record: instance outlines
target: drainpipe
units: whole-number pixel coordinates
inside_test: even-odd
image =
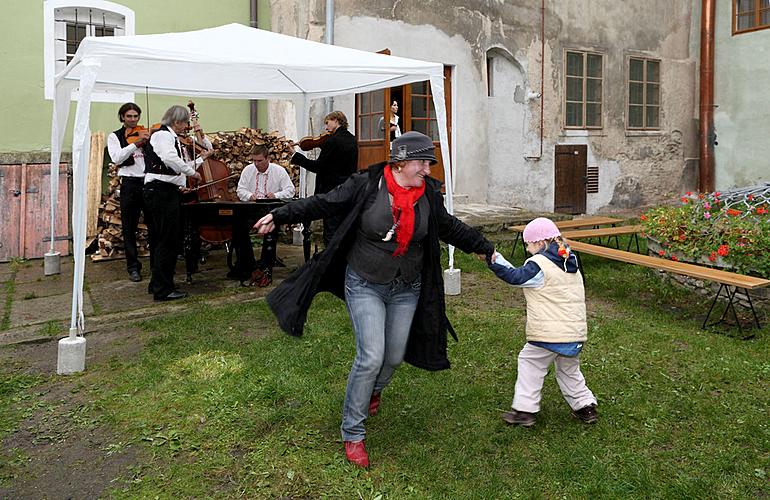
[[[714,128],[714,63],[715,25],[715,0],[702,0],[700,48],[700,72],[699,143],[699,182],[698,189],[702,192],[711,192],[715,190],[714,171],[714,148],[716,136]]]
[[[250,128],[255,129],[257,128],[258,118],[258,101],[253,99],[249,100],[250,112]],[[253,28],[258,28],[258,0],[249,0],[250,10],[250,26]]]
[[[325,23],[325,28],[324,43],[331,45],[334,45],[334,21],[335,17],[334,4],[334,0],[326,0],[326,7],[325,12],[326,16]],[[334,102],[333,97],[326,97],[324,101],[325,103],[326,114],[333,112]]]

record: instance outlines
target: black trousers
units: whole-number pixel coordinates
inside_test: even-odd
[[[129,273],[136,271],[141,271],[142,265],[138,259],[137,238],[136,234],[140,216],[144,211],[143,191],[144,177],[135,177],[121,176],[120,199],[120,203],[122,232],[127,269]]]
[[[152,274],[148,290],[157,299],[163,298],[175,290],[174,277],[177,259],[180,228],[180,212],[181,196],[176,185],[160,181],[154,181],[144,185],[144,200],[148,222],[150,253],[150,259]]]
[[[279,228],[277,227],[271,232],[263,236],[262,250],[259,262],[255,260],[251,239],[249,234],[251,229],[256,221],[255,219],[246,218],[241,220],[236,220],[233,225],[232,240],[233,247],[236,257],[236,262],[234,266],[234,276],[242,281],[250,278],[252,272],[258,267],[263,270],[271,273],[276,261],[276,251]]]

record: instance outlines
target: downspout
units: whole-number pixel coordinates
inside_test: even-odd
[[[700,48],[700,91],[699,124],[700,131],[699,138],[699,180],[698,189],[702,192],[711,192],[715,190],[714,169],[714,147],[716,137],[714,127],[714,86],[715,4],[715,0],[702,0]]]
[[[254,99],[249,100],[250,112],[250,128],[255,129],[257,128],[258,120],[258,101]],[[258,28],[258,0],[249,0],[250,8],[250,27],[254,28]]]
[[[335,11],[334,0],[326,0],[326,4],[325,15],[326,13],[325,26],[324,43],[331,45],[334,45],[334,27]],[[334,103],[333,97],[326,97],[324,100],[326,113],[327,115],[333,111]]]

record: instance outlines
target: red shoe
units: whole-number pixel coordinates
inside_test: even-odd
[[[353,464],[367,469],[369,465],[369,458],[364,444],[364,440],[359,441],[344,441],[345,452],[347,460]]]
[[[369,416],[375,416],[378,411],[379,406],[381,401],[381,393],[373,393],[370,400],[369,409]]]

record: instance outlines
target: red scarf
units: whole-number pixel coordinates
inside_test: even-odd
[[[392,205],[392,212],[394,220],[394,227],[396,234],[397,247],[392,256],[399,256],[405,254],[408,248],[414,232],[414,221],[415,217],[414,206],[418,199],[424,194],[425,188],[425,182],[419,187],[407,188],[401,187],[395,180],[389,164],[384,170],[384,176],[388,191],[393,198]]]

